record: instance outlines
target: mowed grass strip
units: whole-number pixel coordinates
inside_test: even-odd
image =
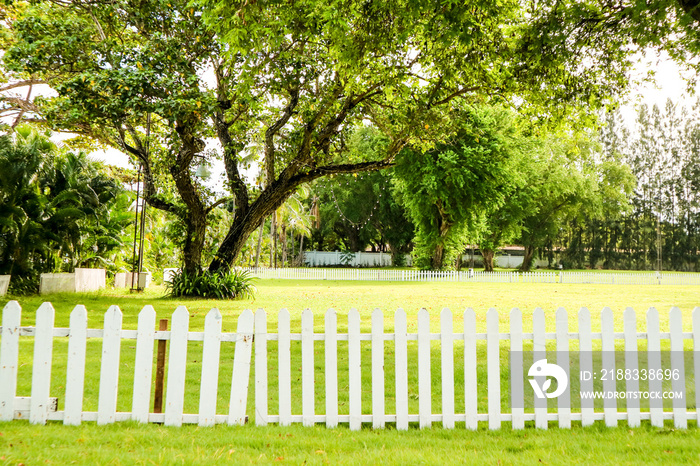
[[[381,458],[397,464],[435,461],[504,461],[508,463],[545,461],[557,463],[552,448],[567,462],[586,462],[607,454],[617,463],[679,461],[698,463],[698,449],[684,443],[699,444],[696,428],[683,432],[650,429],[586,429],[513,432],[506,423],[500,432],[465,432],[462,425],[452,432],[437,427],[429,431],[398,432],[394,430],[350,432],[345,426],[338,429],[258,427],[201,429],[191,426],[175,429],[126,423],[104,428],[89,423],[76,429],[54,424],[40,428],[18,421],[0,425],[0,461],[14,462],[127,462],[183,463],[228,461],[235,462],[355,462]],[[224,332],[235,332],[237,316],[245,309],[266,309],[268,316],[268,332],[277,332],[277,312],[284,307],[292,314],[292,332],[299,332],[302,309],[313,309],[316,332],[323,332],[326,309],[337,309],[340,333],[347,331],[347,311],[356,307],[362,315],[363,332],[370,332],[370,314],[375,307],[384,310],[386,332],[392,332],[395,309],[402,308],[408,313],[409,332],[415,332],[416,314],[421,307],[430,310],[432,332],[439,332],[439,312],[446,307],[453,311],[455,332],[462,332],[462,311],[469,306],[476,311],[478,331],[484,332],[486,311],[491,307],[500,310],[501,332],[508,332],[510,310],[516,306],[524,312],[524,331],[530,331],[533,309],[540,306],[547,316],[549,331],[554,331],[554,313],[559,306],[568,309],[570,330],[576,332],[578,308],[587,307],[592,313],[594,331],[600,328],[599,313],[607,305],[614,311],[617,331],[622,331],[622,313],[627,306],[637,310],[640,331],[645,330],[645,312],[650,306],[659,309],[663,331],[667,330],[667,314],[672,305],[682,308],[685,331],[691,331],[692,308],[700,304],[700,288],[689,286],[634,286],[610,285],[412,283],[266,280],[257,282],[258,294],[254,301],[173,300],[162,298],[162,289],[155,288],[138,295],[119,289],[87,294],[62,294],[19,299],[23,309],[22,326],[34,325],[35,311],[43,301],[51,301],[56,310],[56,327],[67,327],[71,310],[77,303],[88,307],[91,328],[101,328],[105,310],[116,303],[123,311],[125,329],[135,329],[139,311],[147,304],[153,305],[159,318],[169,318],[177,305],[185,305],[191,313],[190,330],[202,330],[206,313],[215,306],[222,312]],[[189,342],[185,412],[197,413],[201,366],[201,342]],[[97,410],[101,339],[88,340],[88,357],[85,392],[85,411]],[[130,411],[135,341],[122,342],[118,411]],[[52,395],[59,397],[59,410],[63,406],[68,340],[56,338],[54,344]],[[234,346],[222,344],[217,413],[227,414]],[[22,338],[18,396],[31,394],[33,338]],[[325,413],[323,342],[315,342],[316,413]],[[385,342],[386,412],[395,413],[393,343]],[[347,341],[338,346],[339,366],[340,414],[348,413]],[[370,343],[362,342],[362,396],[364,413],[371,412]],[[455,372],[456,412],[464,412],[463,346],[455,342]],[[418,413],[416,343],[409,343],[409,412]],[[269,401],[270,413],[277,413],[276,342],[268,343]],[[301,407],[301,342],[292,342],[293,406]],[[433,342],[432,360],[433,412],[441,412],[440,363],[439,342]],[[479,412],[486,412],[487,394],[486,388],[485,347],[479,342]],[[507,369],[501,372],[502,412],[509,412]],[[254,413],[253,381],[251,376],[247,413]],[[501,359],[507,367],[508,343],[501,342]],[[659,456],[638,456],[647,447]],[[55,442],[64,435],[75,440]]]
[[[147,304],[153,305],[159,318],[169,318],[178,305],[185,305],[190,313],[190,327],[194,332],[203,330],[205,314],[215,307],[222,312],[224,331],[235,332],[236,318],[245,309],[263,309],[267,311],[270,328],[276,327],[276,315],[279,310],[285,308],[291,313],[293,330],[300,328],[301,311],[308,308],[314,311],[316,329],[323,329],[323,316],[330,307],[338,311],[340,328],[347,328],[347,310],[354,308],[360,311],[364,326],[368,328],[371,312],[377,307],[385,313],[385,329],[393,329],[393,315],[397,308],[404,308],[409,318],[409,325],[415,325],[415,316],[422,307],[431,313],[431,320],[437,325],[440,311],[446,307],[453,311],[456,324],[465,308],[471,307],[476,311],[478,331],[485,331],[485,316],[488,309],[495,308],[500,312],[502,328],[506,330],[511,309],[517,306],[523,313],[525,329],[530,325],[532,312],[538,307],[544,309],[552,329],[554,312],[560,307],[567,308],[572,326],[576,324],[575,315],[581,307],[588,307],[594,319],[594,332],[599,326],[599,313],[606,305],[612,309],[621,327],[623,310],[630,306],[637,311],[640,324],[649,307],[656,307],[660,313],[662,328],[667,321],[667,314],[672,306],[678,306],[684,313],[684,331],[690,331],[690,318],[693,308],[700,305],[700,287],[692,286],[557,284],[504,283],[500,284],[414,282],[381,282],[274,280],[257,280],[258,292],[254,300],[221,301],[201,299],[163,298],[164,288],[154,286],[143,293],[131,293],[123,289],[109,289],[94,293],[69,293],[17,298],[23,309],[22,325],[33,326],[36,310],[42,302],[50,301],[56,310],[56,327],[68,327],[70,311],[78,304],[84,304],[88,310],[89,328],[102,328],[104,314],[110,305],[118,305],[124,314],[124,329],[136,329],[139,311]],[[12,297],[0,297],[0,305],[4,306]]]
[[[0,464],[296,464],[604,464],[627,465],[652,464],[698,464],[700,460],[700,435],[695,428],[683,431],[666,428],[606,428],[600,424],[586,428],[537,430],[529,427],[520,431],[513,431],[508,428],[496,431],[434,428],[421,431],[413,427],[406,432],[393,429],[351,431],[344,427],[329,429],[322,427],[257,427],[253,426],[201,428],[189,425],[178,428],[167,428],[156,425],[137,425],[131,422],[107,426],[87,424],[74,428],[53,423],[46,426],[32,426],[22,420],[0,425]]]

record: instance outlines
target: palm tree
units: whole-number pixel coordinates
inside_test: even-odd
[[[27,126],[20,126],[13,134],[0,137],[0,211],[0,272],[23,276],[35,276],[40,272],[64,269],[71,271],[75,266],[107,264],[104,254],[122,246],[120,237],[130,220],[114,210],[116,198],[122,190],[118,182],[103,173],[100,165],[89,160],[84,153],[60,152],[46,134]]]
[[[44,176],[50,163],[49,155],[55,151],[55,146],[49,141],[47,136],[27,127],[17,127],[13,137],[6,135],[0,136],[0,164],[3,168],[0,172],[0,273],[23,276],[28,275],[35,269],[34,265],[47,262],[48,256],[48,239],[44,233],[43,223],[47,201],[45,195],[39,187],[38,181]]]
[[[283,243],[282,258],[283,267],[286,264],[288,248],[287,242],[288,238],[287,231],[289,229],[292,236],[292,249],[294,246],[294,234],[300,234],[303,242],[303,236],[309,236],[313,217],[304,205],[303,200],[307,198],[310,190],[306,187],[302,187],[285,202],[276,212],[278,221],[281,227],[280,235]],[[291,255],[294,256],[294,250]]]

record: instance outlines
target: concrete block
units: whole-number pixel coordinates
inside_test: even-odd
[[[74,273],[52,273],[40,275],[40,294],[44,294],[62,292],[82,292],[95,291],[106,286],[106,269],[76,268]]]
[[[75,273],[42,273],[40,276],[40,294],[45,294],[63,292],[75,292],[76,288],[76,277]]]
[[[106,269],[81,268],[75,268],[75,292],[82,292],[95,291],[106,286]]]
[[[11,275],[0,275],[0,296],[2,296],[6,295],[9,285]]]
[[[132,288],[132,277],[134,274],[130,272],[123,272],[115,274],[114,285],[117,288]],[[152,272],[142,272],[138,280],[135,277],[133,280],[133,287],[138,287],[142,289],[147,288],[150,284],[152,280]]]

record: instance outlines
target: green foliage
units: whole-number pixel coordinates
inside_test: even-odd
[[[448,141],[429,151],[412,149],[404,150],[398,158],[396,166],[397,184],[408,212],[417,226],[416,245],[414,250],[415,264],[422,268],[439,269],[448,266],[462,252],[470,236],[474,238],[484,217],[497,209],[517,185],[515,181],[519,175],[513,163],[529,144],[514,114],[504,108],[483,106],[466,106],[453,114],[454,123],[453,134]]]
[[[600,190],[603,201],[594,213],[583,209],[583,215],[571,222],[556,238],[556,244],[565,249],[561,259],[573,267],[655,270],[660,266],[662,270],[700,271],[700,216],[698,212],[700,171],[697,157],[700,138],[700,121],[696,118],[698,103],[681,105],[669,101],[663,108],[640,105],[635,124],[627,129],[620,113],[609,113],[606,117],[606,124],[601,130],[601,177]],[[622,197],[630,198],[630,207],[624,211],[618,208]],[[619,190],[619,186],[628,186],[626,191]]]
[[[0,165],[6,168],[0,172],[0,273],[13,275],[13,282],[20,283],[20,277],[26,277],[32,283],[40,272],[71,271],[76,267],[112,267],[114,258],[124,246],[122,238],[125,228],[133,221],[127,211],[130,200],[119,183],[108,175],[100,164],[88,160],[86,154],[60,151],[50,142],[48,133],[43,134],[30,127],[19,127],[12,137],[8,135],[0,137]]]
[[[148,203],[179,218],[188,229],[183,242],[185,265],[190,271],[200,269],[210,257],[212,270],[231,266],[256,226],[280,207],[298,186],[324,176],[387,167],[405,144],[423,152],[444,136],[444,122],[454,111],[449,105],[460,98],[472,102],[498,97],[549,124],[559,125],[557,118],[592,109],[606,102],[627,84],[628,58],[633,51],[624,35],[607,37],[599,32],[620,21],[595,26],[596,6],[570,1],[550,6],[513,0],[344,2],[313,0],[307,2],[216,0],[147,0],[138,2],[14,2],[3,15],[3,81],[45,82],[57,92],[56,97],[42,97],[26,103],[3,97],[3,108],[31,107],[33,116],[61,129],[73,131],[129,153],[146,171]],[[227,167],[227,192],[221,199],[193,175],[196,166],[222,157]],[[352,128],[370,123],[384,134],[385,143],[359,153],[346,150]],[[205,246],[213,206],[235,197],[238,214],[220,226],[229,230]],[[265,176],[260,192],[245,183],[242,170],[259,163]],[[205,151],[205,139],[217,137],[221,151]],[[635,7],[635,20],[654,20]],[[216,253],[203,252],[219,242]],[[672,16],[659,14],[659,22]]]
[[[366,173],[336,176],[316,183],[314,189],[314,200],[319,217],[318,228],[314,229],[313,235],[316,248],[320,250],[339,250],[364,251],[369,245],[374,250],[380,250],[388,245],[394,259],[410,251],[414,235],[414,225],[407,217],[406,210],[398,198],[395,186],[393,168]],[[355,128],[348,141],[348,151],[353,159],[373,158],[384,149],[387,143],[386,137],[374,128],[368,127]]]
[[[212,299],[252,299],[256,291],[253,281],[256,278],[246,271],[237,269],[223,272],[213,272],[205,271],[198,274],[191,274],[184,270],[174,275],[171,282],[166,283],[167,295],[172,298],[181,297],[198,297]]]
[[[39,293],[40,278],[38,274],[22,275],[17,274],[12,276],[8,288],[8,294],[15,296],[24,296],[35,295]]]
[[[345,250],[346,251],[341,251],[340,256],[340,263],[345,266],[349,265],[355,258],[356,253],[351,251]]]

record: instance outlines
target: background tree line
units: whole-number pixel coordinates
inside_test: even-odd
[[[569,228],[561,233],[553,244],[554,249],[562,252],[561,259],[567,267],[597,267],[618,269],[700,271],[700,231],[700,121],[697,117],[698,102],[690,108],[668,101],[664,107],[641,105],[632,126],[626,125],[620,113],[609,113],[601,132],[601,141],[604,155],[611,160],[619,160],[629,166],[637,181],[630,199],[631,208],[621,216],[604,215],[598,219],[587,216],[573,218]]]

